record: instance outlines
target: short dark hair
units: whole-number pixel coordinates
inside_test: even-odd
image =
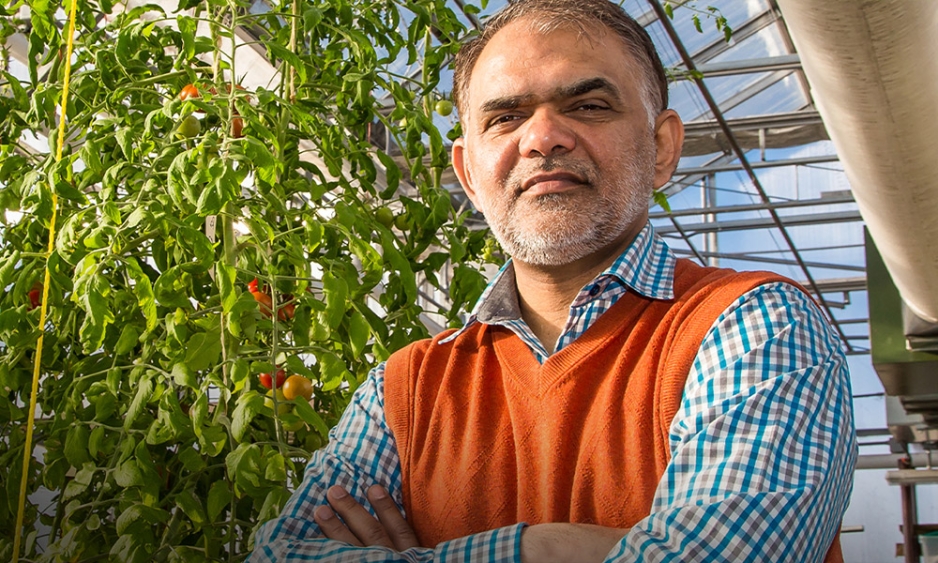
[[[645,29],[619,6],[607,0],[509,0],[508,5],[488,20],[479,35],[463,44],[455,58],[453,99],[462,119],[466,117],[469,82],[475,63],[486,45],[497,32],[510,23],[525,18],[532,19],[533,30],[543,33],[566,27],[577,27],[585,35],[598,26],[612,30],[625,42],[631,54],[641,66],[644,76],[641,92],[650,120],[668,107],[668,88],[667,75],[652,41]]]

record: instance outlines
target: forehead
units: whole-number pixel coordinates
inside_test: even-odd
[[[563,24],[546,28],[536,20],[522,18],[507,25],[496,33],[484,48],[474,66],[469,82],[467,103],[470,113],[492,98],[511,96],[535,97],[564,85],[591,78],[604,78],[615,84],[620,91],[627,95],[631,93],[637,95],[642,74],[640,67],[623,39],[610,29],[600,25]]]

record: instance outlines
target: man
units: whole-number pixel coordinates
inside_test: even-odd
[[[684,126],[668,105],[664,70],[645,31],[608,0],[521,0],[509,5],[457,56],[454,92],[465,134],[453,146],[453,164],[462,185],[512,259],[485,292],[466,326],[396,352],[356,393],[328,446],[314,455],[304,481],[281,515],[258,531],[252,561],[792,561],[838,560],[841,551],[835,539],[851,488],[856,450],[845,361],[840,346],[811,299],[790,283],[769,273],[740,274],[677,261],[646,221],[651,191],[667,183],[679,160]]]

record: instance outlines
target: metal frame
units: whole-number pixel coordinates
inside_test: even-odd
[[[736,139],[723,113],[723,107],[717,103],[697,69],[697,63],[709,59],[701,53],[697,58],[690,55],[676,31],[659,0],[647,0],[681,58],[686,69],[700,92],[731,148],[731,152],[739,162],[759,197],[766,206],[771,218],[770,223],[760,219],[762,227],[774,226],[780,233],[805,277],[806,285],[815,295],[844,344],[848,353],[854,350],[842,328],[837,323],[831,305],[823,295],[808,266],[804,261],[782,219],[774,208],[770,207],[771,201],[761,182]],[[751,20],[738,29],[736,33],[740,33],[745,29],[751,31],[750,35],[758,30],[779,20],[777,13],[769,10]],[[672,219],[674,230],[679,231],[695,255],[703,261],[703,257],[685,234],[691,228],[680,225],[676,219]],[[830,220],[856,220],[841,214],[826,214]],[[694,225],[696,233],[713,227]],[[713,57],[717,49],[714,45],[708,54]],[[815,217],[804,221],[818,221],[821,217]],[[739,36],[734,34],[739,42],[743,39]],[[791,225],[792,218],[786,217]],[[810,102],[810,96],[806,93],[806,97]],[[859,218],[858,211],[854,217]]]

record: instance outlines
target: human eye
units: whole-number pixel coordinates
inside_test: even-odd
[[[579,102],[573,105],[573,110],[579,112],[599,112],[606,111],[610,109],[609,105],[598,101],[585,101]]]
[[[505,113],[503,114],[499,114],[492,117],[486,121],[486,129],[498,128],[503,127],[508,127],[523,118],[520,114],[512,113]]]

